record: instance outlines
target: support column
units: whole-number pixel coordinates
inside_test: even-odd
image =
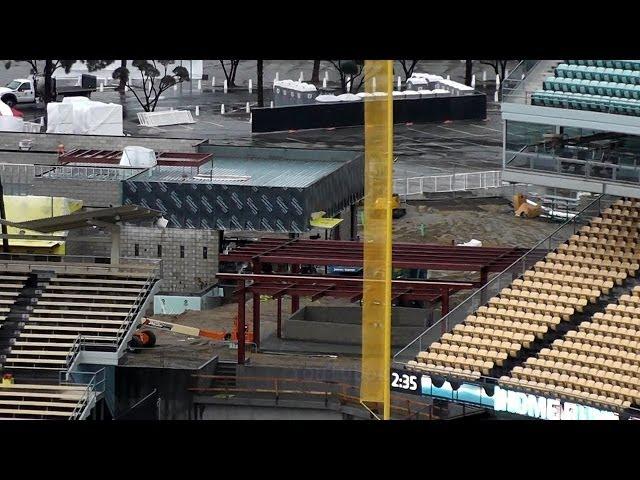
[[[300,308],[299,303],[299,296],[295,295],[291,295],[291,314],[294,314]],[[300,272],[300,265],[296,264],[292,266],[292,273],[296,274]]]
[[[480,280],[481,288],[482,288],[487,284],[488,278],[488,271],[487,267],[483,267],[480,271]],[[480,299],[480,304],[483,305],[488,301],[486,289],[481,292]]]
[[[223,253],[224,234],[224,230],[218,230],[218,252],[219,254]]]
[[[120,261],[121,243],[121,229],[120,225],[114,225],[111,231],[111,265],[119,265]]]
[[[443,317],[449,313],[449,289],[444,289],[440,292],[442,293],[441,302],[441,317]],[[447,322],[442,322],[441,332],[445,334],[448,330]]]
[[[280,295],[277,299],[277,338],[280,339],[282,338],[281,333],[281,327],[282,307],[282,298]]]
[[[355,203],[350,205],[350,240],[355,241],[357,237],[357,206]]]
[[[257,349],[260,345],[260,295],[254,291],[253,294],[253,338]]]
[[[245,280],[239,280],[238,285],[241,291],[238,295],[238,319],[237,332],[238,350],[237,363],[243,365],[245,362],[245,289]]]

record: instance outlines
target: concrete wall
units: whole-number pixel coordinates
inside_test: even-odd
[[[200,405],[198,408],[198,414],[197,419],[204,420],[344,420],[346,415],[341,412],[332,410],[325,408],[308,408],[277,406],[239,405]]]
[[[326,307],[306,306],[287,319],[283,320],[283,339],[354,345],[360,345],[362,336],[361,323],[362,311],[360,307]],[[427,317],[427,311],[423,309],[395,307],[392,310],[392,346],[397,347],[404,346],[417,337],[425,328]]]
[[[163,292],[180,293],[198,292],[215,282],[215,275],[218,271],[218,232],[214,230],[181,229],[148,227],[125,226],[122,231],[122,247],[121,254],[125,257],[135,257],[135,245],[138,244],[138,257],[158,258],[158,245],[162,245],[163,278],[162,287]],[[203,247],[207,247],[207,259],[203,259]],[[180,246],[184,246],[184,258],[180,257]]]
[[[116,367],[115,382],[116,416],[125,411],[141,399],[157,388],[160,400],[160,420],[185,420],[192,419],[193,407],[193,393],[187,389],[197,386],[206,387],[211,385],[210,380],[193,378],[192,374],[213,374],[217,363],[215,359],[199,370],[122,366]]]
[[[41,152],[56,151],[59,144],[63,144],[66,151],[76,148],[118,150],[128,146],[140,146],[153,149],[157,151],[178,152],[197,152],[197,146],[203,140],[195,139],[183,139],[171,138],[119,136],[83,135],[63,134],[29,133],[15,132],[0,132],[0,150],[18,150],[19,141],[28,139],[33,140],[32,150]]]

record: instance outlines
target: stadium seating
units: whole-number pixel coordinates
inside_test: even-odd
[[[0,420],[27,419],[40,419],[59,420],[70,419],[73,413],[82,406],[83,397],[86,391],[87,386],[22,384],[17,383],[10,385],[0,385]]]
[[[547,77],[543,84],[543,89],[534,91],[531,96],[532,105],[584,110],[607,113],[636,116],[640,116],[640,60],[569,60],[565,63],[560,63],[555,69],[555,76]]]
[[[19,335],[15,340],[9,354],[3,363],[5,368],[65,369],[67,365],[67,357],[78,335],[82,335],[83,342],[98,350],[114,348],[119,333],[126,329],[136,312],[131,312],[137,298],[148,294],[146,281],[148,274],[146,270],[134,271],[113,272],[106,270],[99,273],[88,273],[81,271],[77,273],[59,272],[49,279],[44,291],[39,297]]]
[[[501,376],[501,384],[524,386],[530,389],[547,392],[551,390],[557,394],[571,397],[584,402],[626,408],[635,403],[640,403],[640,354],[638,354],[640,341],[640,288],[635,286],[631,294],[621,294],[618,304],[609,304],[604,312],[596,312],[591,319],[580,323],[577,330],[570,330],[563,339],[556,339],[550,348],[543,348],[537,356],[529,357],[521,367],[514,367],[510,376]]]
[[[501,378],[501,383],[535,388],[585,402],[608,406],[626,407],[640,400],[640,378],[631,380],[627,377],[640,373],[640,356],[635,354],[640,343],[640,286],[633,289],[632,294],[622,295],[618,304],[609,304],[604,312],[597,312],[587,321],[581,322],[577,331],[569,329],[565,339],[555,339],[561,325],[572,320],[576,312],[582,312],[631,276],[635,277],[639,269],[640,248],[637,229],[640,212],[640,201],[618,200],[554,251],[507,287],[446,334],[407,364],[409,369],[473,380],[482,376],[509,370],[508,359],[521,356],[537,342],[544,346],[537,357],[528,358],[522,366],[517,366]]]

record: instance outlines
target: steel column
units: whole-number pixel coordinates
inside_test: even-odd
[[[277,300],[277,338],[280,339],[282,338],[281,333],[281,327],[282,307],[282,297],[278,297]]]
[[[291,295],[291,314],[293,314],[298,311],[300,307],[299,304],[299,296],[295,295]],[[296,264],[292,265],[292,273],[296,274],[299,273],[300,269],[300,265],[299,264]]]
[[[241,365],[245,363],[245,281],[241,279],[238,283],[240,291],[238,294],[238,319],[237,334],[238,348],[237,363]]]
[[[253,312],[253,336],[256,348],[260,348],[260,294],[254,291],[253,294],[253,306],[252,304]]]

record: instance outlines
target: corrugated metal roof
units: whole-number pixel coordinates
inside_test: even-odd
[[[134,181],[180,183],[219,184],[270,187],[293,188],[304,188],[309,186],[343,166],[345,162],[288,160],[263,160],[255,159],[244,161],[236,159],[228,159],[214,158],[211,169],[208,164],[200,167],[198,176],[192,169],[177,167],[157,167],[132,179]]]

